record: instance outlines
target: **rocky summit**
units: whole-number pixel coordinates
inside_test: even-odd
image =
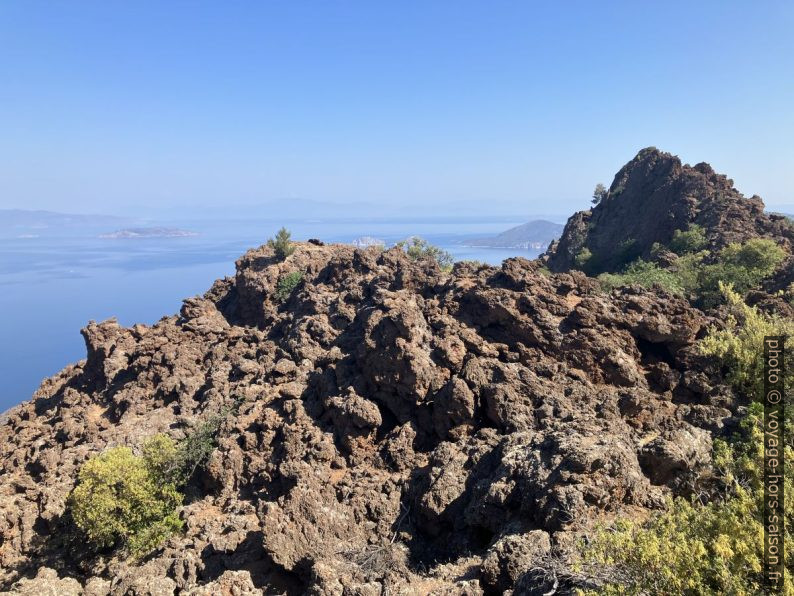
[[[708,237],[710,249],[720,249],[728,244],[760,237],[773,237],[791,253],[794,246],[794,228],[785,216],[765,213],[763,202],[759,196],[745,197],[734,187],[731,179],[715,172],[709,164],[685,165],[678,157],[651,147],[642,150],[617,173],[605,197],[589,211],[578,212],[569,219],[561,237],[548,251],[548,265],[554,272],[578,268],[577,257],[584,249],[591,255],[588,262],[588,272],[595,274],[619,269],[622,265],[636,258],[650,259],[654,244],[668,245],[676,230],[685,230],[692,224],[702,227]]]
[[[709,482],[712,438],[731,429],[737,412],[734,395],[693,345],[711,322],[702,312],[663,291],[626,288],[605,295],[581,272],[549,274],[538,261],[507,259],[500,268],[461,262],[445,273],[432,261],[412,260],[401,250],[297,243],[295,253],[280,261],[266,245],[239,258],[234,277],[217,281],[204,296],[186,300],[180,312],[149,326],[122,327],[112,320],[88,325],[83,331],[88,357],[44,382],[32,400],[10,410],[0,419],[0,587],[16,594],[320,594],[542,594],[574,584],[577,575],[568,565],[574,544],[594,523],[620,515],[641,518],[664,507],[666,496],[692,494]],[[204,470],[191,479],[180,514],[185,529],[136,564],[111,549],[92,551],[76,536],[66,505],[82,463],[111,446],[126,445],[137,451],[146,438],[161,432],[179,440],[200,421],[224,411],[216,448]],[[641,191],[641,180],[700,181],[717,192],[730,184],[704,168],[686,169],[661,153],[643,153],[615,178],[627,195]],[[683,214],[677,211],[646,239],[635,226],[626,230],[646,242],[668,232]],[[303,277],[287,297],[279,289],[279,280],[296,271]],[[613,202],[610,198],[591,215],[599,231]],[[729,217],[715,208],[698,217]],[[597,247],[602,236],[588,236]]]

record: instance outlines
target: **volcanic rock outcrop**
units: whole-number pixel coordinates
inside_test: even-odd
[[[548,250],[548,266],[553,271],[567,271],[577,267],[577,257],[585,248],[591,255],[587,262],[588,272],[592,274],[616,270],[638,256],[649,260],[654,243],[668,245],[676,230],[686,230],[692,223],[701,226],[707,235],[711,249],[718,250],[730,243],[743,242],[756,237],[775,238],[790,254],[794,245],[794,228],[785,216],[765,213],[763,200],[757,196],[746,198],[734,188],[732,180],[715,172],[708,163],[700,163],[694,166],[683,164],[678,157],[651,147],[642,150],[617,173],[605,198],[589,211],[578,212],[568,220],[561,238]]]
[[[14,593],[115,594],[500,594],[520,586],[516,593],[543,593],[565,582],[565,563],[577,536],[598,521],[617,515],[641,516],[663,506],[666,494],[689,494],[708,480],[712,436],[733,425],[736,400],[693,346],[710,322],[688,303],[659,291],[625,289],[606,296],[582,273],[548,275],[538,263],[515,257],[496,267],[459,263],[447,274],[431,261],[412,261],[401,251],[306,243],[281,263],[265,245],[240,258],[235,277],[217,281],[204,296],[186,300],[180,312],[151,326],[120,327],[113,319],[84,328],[88,357],[44,382],[31,400],[7,412],[0,421],[0,585]],[[227,416],[208,467],[191,482],[181,514],[186,529],[137,565],[112,552],[92,553],[70,525],[66,503],[81,463],[110,446],[139,447],[145,438],[161,431],[179,440],[194,424],[236,403],[240,406]],[[304,278],[285,302],[277,298],[278,279],[297,270]]]

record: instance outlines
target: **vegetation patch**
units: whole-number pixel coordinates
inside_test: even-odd
[[[450,253],[442,249],[431,244],[427,241],[419,237],[413,237],[396,245],[402,248],[411,259],[416,261],[427,260],[435,261],[442,270],[449,271],[454,263],[454,259]]]
[[[593,205],[599,204],[602,200],[606,198],[608,194],[608,189],[602,183],[598,183],[595,187],[592,197],[591,201]]]
[[[618,250],[619,261],[618,268],[622,267],[638,258],[642,251],[639,248],[636,239],[628,238],[619,243]]]
[[[67,505],[75,524],[91,547],[101,549],[121,545],[133,560],[138,560],[165,542],[172,534],[181,530],[184,525],[177,512],[185,497],[180,490],[190,479],[198,469],[204,466],[217,445],[216,437],[221,424],[230,410],[209,417],[177,444],[168,435],[158,434],[147,439],[141,449],[141,455],[135,455],[129,447],[115,447],[89,459],[79,470],[77,485],[69,497]]]
[[[675,230],[669,246],[670,250],[679,255],[688,254],[698,252],[706,248],[708,244],[708,240],[702,227],[695,224],[691,224],[686,231],[679,230]]]
[[[726,594],[749,595],[763,592],[763,443],[762,371],[761,364],[762,340],[765,335],[791,335],[794,331],[794,321],[762,313],[743,303],[739,294],[723,284],[721,289],[733,313],[725,329],[712,329],[699,345],[702,353],[717,358],[727,369],[726,377],[737,390],[753,400],[737,434],[730,442],[714,440],[713,461],[721,491],[705,504],[680,498],[670,502],[668,510],[645,523],[622,519],[609,527],[600,527],[587,544],[581,543],[578,570],[593,579],[598,591],[584,590],[581,594]],[[789,544],[794,537],[794,453],[790,438],[783,444],[785,465],[784,482],[785,541]],[[783,593],[794,593],[794,559],[789,548],[785,554],[787,575]],[[794,374],[788,372],[785,381],[787,392],[791,390]]]
[[[291,233],[283,226],[277,233],[275,237],[271,238],[267,242],[267,246],[273,249],[277,258],[282,261],[295,252],[295,248],[291,241]]]
[[[284,275],[278,280],[275,295],[276,299],[280,302],[285,302],[289,297],[297,286],[303,279],[303,273],[299,271],[295,271]]]
[[[106,548],[122,543],[134,560],[150,552],[183,526],[176,512],[184,497],[163,473],[164,460],[176,453],[174,442],[159,434],[144,445],[143,456],[137,456],[127,447],[112,448],[88,460],[82,467],[78,476],[78,484],[70,496],[69,502],[72,518],[89,543],[96,548]]]
[[[587,268],[592,258],[592,252],[588,248],[584,247],[578,252],[574,258],[574,263],[576,267],[586,272],[587,272]]]
[[[785,250],[770,239],[764,238],[755,238],[743,244],[737,243],[730,244],[721,251],[718,259],[715,263],[702,267],[698,276],[698,289],[703,302],[704,306],[712,306],[719,302],[721,295],[720,282],[731,285],[736,291],[742,294],[755,287],[765,278],[771,275],[782,262],[786,255]]]
[[[623,286],[632,285],[639,285],[643,287],[650,287],[657,285],[674,294],[683,295],[685,289],[676,273],[667,269],[660,267],[656,264],[639,259],[629,265],[624,272],[619,274],[605,273],[597,276],[602,288],[607,291]]]
[[[713,263],[704,263],[709,254],[706,250],[693,252],[697,246],[701,246],[700,232],[691,229],[678,236],[677,250],[682,254],[667,267],[640,259],[631,262],[621,273],[603,273],[597,277],[603,288],[607,291],[621,286],[638,285],[645,287],[659,286],[673,294],[685,296],[697,304],[705,308],[716,306],[723,300],[722,284],[733,287],[740,295],[759,285],[761,281],[771,275],[786,257],[786,251],[770,239],[756,238],[743,243],[730,244],[721,251]],[[661,252],[664,247],[656,246],[655,253]]]
[[[726,372],[725,378],[738,392],[755,400],[761,400],[763,392],[763,367],[762,358],[764,337],[779,336],[794,337],[794,319],[762,313],[757,308],[746,305],[740,295],[726,284],[720,284],[720,289],[726,300],[730,313],[725,322],[725,327],[720,329],[713,328],[699,344],[701,353],[715,358],[724,368]],[[794,389],[794,366],[787,366],[784,378],[784,383],[787,395]],[[787,414],[794,414],[790,408]]]

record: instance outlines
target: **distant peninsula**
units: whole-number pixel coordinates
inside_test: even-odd
[[[195,232],[175,228],[155,227],[137,227],[135,228],[127,228],[118,230],[114,232],[100,235],[99,238],[110,239],[128,239],[151,238],[171,238],[194,237],[199,235]]]
[[[465,241],[466,246],[493,248],[546,249],[552,241],[560,236],[563,230],[564,225],[544,220],[533,220],[533,221],[511,228],[493,237],[473,238]]]

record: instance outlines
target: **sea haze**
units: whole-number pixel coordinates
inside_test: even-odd
[[[204,293],[214,280],[234,273],[234,261],[247,249],[264,243],[282,223],[267,220],[142,222],[138,220],[89,220],[67,224],[48,213],[46,222],[23,220],[18,213],[11,225],[11,217],[0,223],[0,309],[4,312],[0,329],[0,377],[4,380],[0,394],[0,412],[29,398],[44,378],[85,357],[85,347],[79,331],[90,320],[100,321],[115,316],[122,325],[155,323],[159,318],[178,312],[183,298]],[[297,241],[315,237],[327,242],[350,242],[365,236],[381,239],[388,245],[415,234],[451,252],[456,260],[477,260],[495,265],[512,256],[535,257],[541,252],[535,249],[470,247],[471,238],[490,237],[531,219],[493,218],[486,223],[469,220],[452,221],[409,219],[382,221],[367,221],[352,219],[329,221],[292,221],[287,224]],[[128,228],[138,228],[149,223],[171,229],[197,233],[193,235],[165,237],[101,237]]]

